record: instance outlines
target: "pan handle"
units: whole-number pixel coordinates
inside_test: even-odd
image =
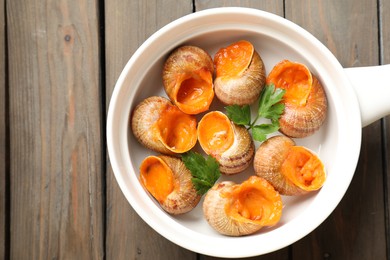
[[[356,93],[360,106],[362,125],[364,127],[385,116],[390,114],[390,64],[387,65],[364,67],[345,68],[344,70],[348,78],[349,78]]]

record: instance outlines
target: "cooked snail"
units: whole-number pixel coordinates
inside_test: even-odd
[[[165,91],[174,104],[178,106],[179,109],[188,114],[197,114],[208,110],[214,96],[213,83],[212,79],[214,70],[212,59],[208,53],[198,47],[192,46],[183,46],[174,50],[170,55],[166,61],[163,68],[163,83]]]
[[[166,212],[177,215],[185,213],[193,209],[198,203],[201,197],[197,192],[194,187],[191,180],[192,176],[190,172],[179,158],[161,155],[162,156],[149,156],[143,161],[140,167],[140,182],[159,203]]]
[[[215,54],[214,61],[216,69],[216,78],[214,82],[215,90],[215,94],[219,100],[225,104],[230,105],[236,104],[241,105],[251,104],[258,99],[261,92],[264,86],[265,80],[265,68],[262,59],[250,42],[242,40],[232,44],[226,48],[222,48]]]
[[[278,192],[265,180],[256,176],[252,176],[241,184],[236,184],[230,181],[226,181],[216,184],[207,193],[203,205],[203,209],[204,215],[209,224],[217,231],[222,234],[230,236],[239,236],[251,234],[259,230],[265,226],[272,226],[278,223],[281,217],[283,207],[281,198]]]
[[[146,147],[157,152],[165,154],[172,154],[183,153],[188,151],[195,146],[197,139],[197,135],[196,131],[197,122],[195,117],[184,113],[175,106],[166,98],[156,96],[152,96],[144,100],[134,109],[131,119],[131,123],[132,131],[137,140]]]
[[[277,64],[270,73],[267,79],[267,84],[273,83],[276,88],[282,88],[286,90],[285,94],[282,101],[285,105],[285,110],[279,120],[280,127],[280,131],[287,136],[299,138],[310,136],[319,129],[324,122],[327,114],[327,101],[326,94],[320,82],[310,71],[304,64],[284,60]]]
[[[254,155],[254,143],[249,133],[245,127],[237,125],[230,121],[226,115],[218,111],[212,111],[203,116],[198,125],[197,133],[199,142],[205,153],[214,157],[220,165],[220,170],[221,172],[229,175],[241,172],[247,168],[250,164]]]
[[[270,182],[281,195],[297,195],[320,189],[324,184],[326,177],[325,168],[319,157],[305,147],[300,146],[296,146],[294,141],[288,137],[280,135],[272,137],[262,143],[256,152],[254,159],[254,169],[256,174]]]

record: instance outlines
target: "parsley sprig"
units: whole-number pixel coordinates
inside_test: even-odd
[[[201,154],[191,151],[182,155],[182,160],[187,168],[191,171],[192,177],[193,175],[192,182],[199,195],[204,195],[215,183],[221,175],[219,168],[219,165],[215,158],[209,155],[205,159]]]
[[[285,93],[285,89],[275,88],[274,84],[266,85],[261,94],[259,99],[258,108],[257,114],[255,119],[251,123],[251,117],[250,106],[248,105],[241,106],[237,105],[233,105],[225,107],[227,111],[227,115],[235,124],[240,125],[247,126],[248,131],[251,128],[252,132],[253,139],[261,142],[266,140],[268,134],[275,132],[279,129],[279,119],[284,110],[285,106],[283,103],[280,103]],[[270,124],[264,124],[256,125],[256,123],[259,118],[264,118],[272,120]]]

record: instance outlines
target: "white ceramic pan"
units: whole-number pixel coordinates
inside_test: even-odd
[[[117,82],[110,103],[107,122],[107,137],[109,157],[116,179],[127,200],[144,221],[164,237],[185,248],[203,254],[221,257],[245,257],[264,254],[288,246],[308,234],[325,220],[339,203],[347,189],[353,176],[359,155],[361,139],[361,128],[390,113],[390,87],[383,77],[390,75],[390,66],[386,66],[344,69],[330,51],[314,37],[305,30],[283,18],[262,11],[244,8],[218,8],[199,12],[185,16],[169,24],[158,31],[142,44],[126,65]],[[282,218],[278,225],[245,237],[228,237],[219,234],[208,225],[202,214],[201,203],[190,213],[175,217],[165,213],[143,188],[138,179],[140,162],[147,156],[153,153],[142,147],[134,138],[129,129],[129,116],[135,105],[148,96],[155,95],[167,96],[163,91],[161,75],[162,65],[169,52],[180,45],[189,44],[198,46],[206,50],[213,56],[218,49],[240,39],[250,40],[259,52],[266,66],[267,74],[278,61],[287,59],[304,63],[319,78],[326,90],[329,109],[326,122],[318,132],[309,138],[295,139],[298,144],[304,145],[318,153],[325,165],[328,176],[325,184],[320,191],[300,197],[283,197],[284,206]],[[250,170],[241,175],[229,178],[239,182],[252,174]],[[223,176],[220,180],[229,179]]]

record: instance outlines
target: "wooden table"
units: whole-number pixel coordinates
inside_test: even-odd
[[[35,0],[0,0],[0,259],[214,259],[184,249],[163,238],[140,219],[122,195],[112,172],[106,150],[105,125],[107,110],[115,82],[126,62],[147,37],[166,24],[186,14],[213,7],[228,6],[244,6],[268,11],[283,16],[308,30],[328,47],[345,67],[385,64],[390,62],[390,1],[386,0],[266,0],[262,1],[174,0],[147,1],[123,0],[98,1],[90,0],[59,0],[53,1]],[[327,220],[314,231],[293,245],[270,254],[252,259],[389,259],[390,240],[389,227],[390,117],[378,121],[363,129],[361,153],[355,176],[343,200]]]

